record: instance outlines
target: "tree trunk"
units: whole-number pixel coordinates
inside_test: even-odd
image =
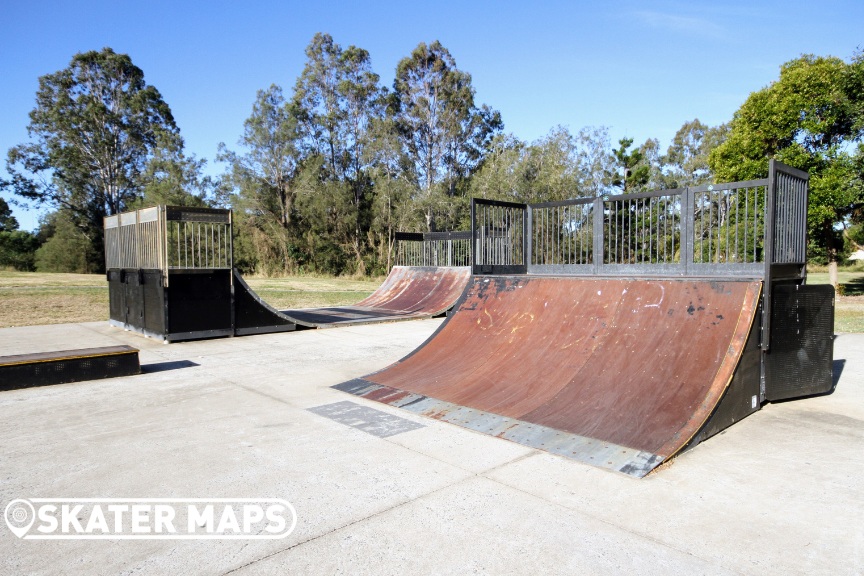
[[[833,230],[829,230],[827,237],[828,258],[829,260],[828,266],[829,282],[836,292],[838,288],[838,255],[834,240],[835,240]]]

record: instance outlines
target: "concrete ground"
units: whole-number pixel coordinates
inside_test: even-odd
[[[119,344],[138,346],[145,373],[139,376],[0,392],[0,507],[17,498],[282,498],[294,504],[298,520],[295,532],[280,540],[20,540],[0,522],[0,574],[427,574],[844,574],[864,574],[864,334],[840,335],[835,342],[836,391],[831,395],[771,405],[639,481],[335,391],[329,386],[380,369],[411,351],[433,332],[441,320],[419,321],[164,345],[101,323],[0,329],[0,355]],[[343,415],[359,407],[373,409],[383,420],[365,427]]]

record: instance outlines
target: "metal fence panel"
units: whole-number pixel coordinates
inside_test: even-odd
[[[771,160],[769,178],[672,190],[665,190],[526,205],[477,199],[471,201],[476,273],[518,273],[522,270],[535,274],[574,274],[762,277],[769,280],[774,269],[785,266],[784,274],[802,275],[806,257],[807,174]]]
[[[471,232],[444,232],[422,233],[408,233],[398,232],[395,237],[396,253],[395,264],[402,266],[435,266],[448,267],[471,266]]]
[[[527,251],[526,242],[529,235],[528,205],[506,202],[476,199],[472,199],[471,211],[473,246],[473,269],[475,273],[500,274],[523,273],[527,272]]]
[[[110,216],[104,219],[106,269],[153,269],[163,271],[166,279],[168,269],[229,269],[233,267],[232,244],[232,225],[230,211],[213,209],[180,207],[158,206]]]

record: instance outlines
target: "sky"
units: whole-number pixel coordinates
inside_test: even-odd
[[[751,92],[759,90],[778,78],[780,65],[803,54],[832,55],[848,61],[864,44],[864,4],[861,0],[631,1],[435,1],[242,1],[127,0],[93,1],[0,0],[0,178],[6,178],[5,160],[8,149],[29,139],[26,131],[40,76],[66,68],[76,53],[108,47],[129,55],[171,108],[189,152],[208,161],[205,173],[218,176],[226,167],[214,162],[220,141],[235,149],[258,90],[277,83],[289,94],[305,63],[305,48],[316,32],[329,33],[342,48],[353,45],[366,49],[383,85],[391,88],[396,65],[420,43],[438,40],[452,53],[458,68],[472,74],[476,102],[500,110],[506,131],[529,143],[543,137],[559,124],[575,132],[586,126],[606,126],[613,142],[626,136],[638,143],[657,137],[664,151],[683,123],[696,118],[711,126],[729,121]],[[22,229],[33,230],[48,208],[13,209]]]

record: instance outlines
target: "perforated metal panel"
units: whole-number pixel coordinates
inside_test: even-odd
[[[140,367],[137,349],[126,346],[111,347],[0,357],[0,390],[9,390],[28,387],[58,384],[140,374]]]
[[[832,374],[834,315],[834,288],[829,285],[776,285],[773,290],[773,308],[771,322],[771,346],[765,360],[766,399],[771,401],[787,399],[829,392],[833,385]]]

